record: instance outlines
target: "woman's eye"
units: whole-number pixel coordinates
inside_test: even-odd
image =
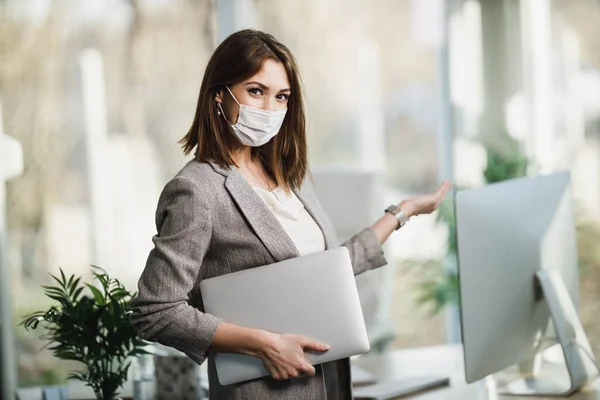
[[[281,94],[277,96],[278,100],[283,101],[288,101],[289,99],[289,95],[285,94]]]
[[[248,89],[248,92],[254,95],[258,96],[262,94],[262,90],[258,88],[252,88]]]

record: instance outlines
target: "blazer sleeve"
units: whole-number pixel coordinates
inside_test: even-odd
[[[203,312],[188,304],[189,295],[199,275],[204,257],[210,245],[212,226],[209,205],[205,194],[191,181],[182,177],[176,177],[166,185],[160,197],[156,213],[157,234],[153,238],[154,247],[150,253],[138,283],[138,293],[131,303],[132,309],[131,322],[142,338],[172,347],[183,352],[199,364],[206,360],[208,348],[213,339],[221,319]]]
[[[348,248],[355,276],[358,275],[366,271],[386,265],[387,261],[384,254],[382,246],[372,229],[369,226],[357,234],[353,236],[341,245]]]

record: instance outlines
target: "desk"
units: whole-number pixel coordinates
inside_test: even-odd
[[[402,399],[436,400],[548,400],[557,398],[503,396],[499,396],[489,390],[484,382],[480,381],[472,384],[466,384],[464,377],[464,366],[461,345],[441,345],[431,347],[392,351],[381,355],[368,355],[360,357],[354,361],[355,365],[373,374],[379,381],[418,376],[448,376],[451,381],[450,386],[439,388]],[[596,379],[590,386],[568,398],[570,400],[600,400],[600,380]]]
[[[67,398],[69,400],[79,400],[84,399],[89,400],[96,399],[93,390],[82,382],[77,380],[71,380],[66,383],[68,393]],[[22,388],[17,390],[18,398],[20,400],[43,400],[42,387],[32,387],[30,388]],[[125,383],[120,391],[120,398],[124,400],[133,399],[133,392],[132,383],[129,381]]]
[[[368,355],[360,357],[354,361],[355,364],[376,376],[378,380],[389,380],[419,376],[448,376],[451,381],[450,386],[441,388],[402,398],[406,399],[427,400],[554,400],[557,398],[498,396],[490,392],[483,381],[467,384],[464,379],[464,372],[462,350],[460,345],[442,345],[437,346],[394,351],[380,355]],[[94,398],[92,390],[79,381],[70,381],[68,385],[69,389],[69,399],[90,399]],[[570,400],[600,400],[600,380],[596,380],[592,385],[568,398]],[[23,400],[36,400],[41,399],[41,389],[22,389],[21,394]],[[122,392],[123,398],[130,398],[132,394],[131,382],[125,382]]]

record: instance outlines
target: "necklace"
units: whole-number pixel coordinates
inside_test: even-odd
[[[265,184],[259,182],[257,178],[251,172],[251,176],[247,175],[244,171],[238,168],[239,171],[246,177],[252,180],[256,183],[262,188],[265,188]],[[269,192],[273,194],[277,201],[281,201],[280,200],[276,193],[274,192],[274,188],[271,188],[270,183],[269,185],[268,179],[265,178],[266,188]]]

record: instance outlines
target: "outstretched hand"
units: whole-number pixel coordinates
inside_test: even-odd
[[[429,214],[436,210],[446,197],[446,196],[453,186],[449,181],[444,181],[436,192],[424,195],[413,197],[405,200],[400,204],[400,208],[407,217],[410,217],[422,214]]]

